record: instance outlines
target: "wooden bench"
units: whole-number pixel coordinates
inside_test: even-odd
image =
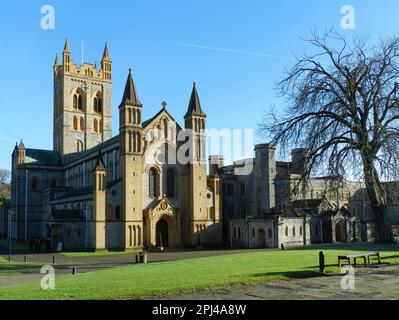
[[[338,256],[338,264],[341,269],[342,263],[342,261],[347,261],[348,265],[351,266],[351,259],[353,259],[353,263],[354,267],[356,267],[358,258],[362,258],[364,263],[364,266],[371,265],[371,257],[377,257],[378,259],[378,264],[381,264],[380,253],[378,252],[374,252],[370,253],[365,253],[349,255],[344,255]]]

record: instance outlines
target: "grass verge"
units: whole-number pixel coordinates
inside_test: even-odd
[[[322,246],[288,250],[269,250],[202,258],[126,266],[80,274],[73,276],[60,276],[56,278],[55,290],[45,291],[41,289],[38,282],[27,283],[4,287],[0,287],[0,299],[125,299],[159,295],[169,293],[177,293],[237,284],[253,284],[273,280],[319,276],[318,269],[318,256],[320,249],[324,250],[326,259],[327,273],[338,272],[337,264],[337,255],[360,252],[381,251],[382,263],[387,264],[399,264],[399,255],[398,246],[387,246],[381,247],[370,244],[358,245]]]

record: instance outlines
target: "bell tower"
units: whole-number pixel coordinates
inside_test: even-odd
[[[133,79],[131,69],[129,73],[125,87],[124,94],[119,109],[120,155],[120,161],[123,180],[122,211],[122,218],[124,221],[124,248],[141,248],[143,245],[143,215],[142,192],[142,175],[143,171],[142,154],[142,140],[143,136],[142,129],[142,105],[139,100]]]
[[[208,221],[207,202],[207,183],[206,166],[205,143],[206,139],[205,132],[206,115],[202,110],[195,83],[194,83],[187,113],[184,118],[185,122],[185,127],[186,133],[189,138],[189,162],[187,165],[186,176],[188,192],[187,193],[188,199],[186,207],[186,214],[184,220],[185,239],[186,245],[194,245],[206,242],[206,230]]]
[[[107,43],[105,46],[101,63],[101,69],[97,69],[97,63],[93,64],[83,62],[80,66],[76,65],[72,58],[68,40],[66,40],[62,56],[62,65],[57,56],[53,65],[54,81],[53,142],[53,149],[57,151],[62,155],[83,151],[91,148],[111,138],[112,136],[112,64]]]

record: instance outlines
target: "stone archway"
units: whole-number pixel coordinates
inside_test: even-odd
[[[165,219],[161,218],[156,224],[156,247],[161,247],[168,248],[169,246],[169,227],[168,223]]]
[[[162,234],[163,247],[174,248],[181,246],[181,236],[180,219],[176,210],[167,199],[162,199],[153,207],[148,209],[146,216],[146,225],[145,246],[150,247],[159,247],[160,241],[160,234]]]
[[[344,222],[340,221],[338,221],[335,226],[335,238],[336,242],[345,242],[346,240],[345,230],[345,226]]]

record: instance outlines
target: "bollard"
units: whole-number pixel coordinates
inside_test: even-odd
[[[281,246],[281,250],[284,250],[284,244],[282,242]]]
[[[28,261],[28,257],[26,256],[24,256],[24,262],[27,263]]]
[[[74,267],[72,269],[72,275],[76,275],[77,273],[77,269],[78,268]]]
[[[8,262],[11,263],[11,255],[9,255],[8,258]]]
[[[138,255],[135,255],[136,263],[139,263],[139,259]]]
[[[325,258],[324,253],[325,252],[321,251],[319,253],[319,267],[320,273],[325,274]]]
[[[53,265],[57,264],[56,263],[56,258],[57,257],[53,256]]]
[[[143,259],[143,263],[146,264],[147,264],[147,252],[142,253],[144,254]]]

